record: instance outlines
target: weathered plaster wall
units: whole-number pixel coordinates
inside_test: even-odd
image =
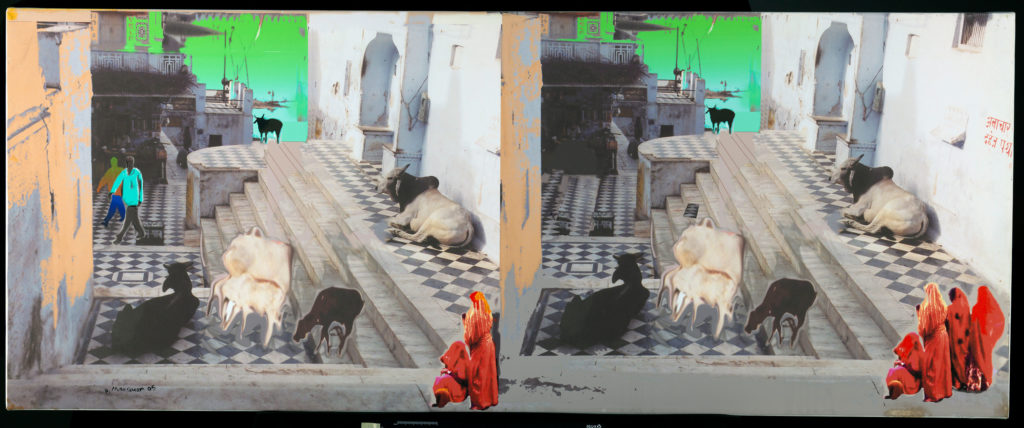
[[[247,128],[246,123],[252,125],[251,115],[217,114],[212,114],[208,113],[206,116],[206,129],[204,133],[209,144],[209,135],[222,135],[222,146],[234,145],[250,144],[252,140],[251,128]],[[267,141],[276,141],[277,134],[270,134]],[[249,133],[245,133],[248,129]]]
[[[60,90],[44,89],[42,73],[38,58],[37,22],[20,16],[10,8],[7,12],[7,152],[8,214],[7,327],[7,378],[23,378],[71,363],[91,301],[93,260],[92,256],[91,139],[91,111],[90,34],[87,27],[62,32],[60,46]],[[83,17],[63,16],[61,21],[89,22],[87,11]],[[35,19],[45,18],[45,14],[37,14]]]
[[[339,13],[317,12],[309,14],[309,133],[315,138],[329,140],[341,140],[354,150],[362,146],[362,134],[358,129],[361,104],[361,75],[366,48],[379,32],[391,34],[399,57],[391,83],[391,96],[387,103],[391,112],[388,117],[387,127],[394,130],[400,117],[397,113],[399,106],[398,88],[404,71],[405,42],[407,31],[405,27],[406,12],[379,12]],[[349,80],[346,86],[346,74]]]
[[[431,101],[420,175],[435,175],[440,181],[440,191],[451,199],[472,212],[475,221],[476,233],[473,246],[482,250],[495,263],[499,263],[500,168],[500,150],[501,74],[501,61],[498,55],[501,14],[440,13],[433,16],[433,45],[431,49],[427,90]],[[453,45],[461,46],[456,63],[452,65]]]
[[[984,34],[984,45],[978,52],[952,47],[957,21],[957,14],[891,14],[888,19],[889,26],[882,80],[886,89],[876,155],[876,164],[891,166],[895,171],[895,182],[924,200],[934,212],[931,232],[949,253],[965,261],[992,282],[1009,288],[1012,262],[1013,157],[985,143],[987,117],[993,117],[1012,124],[1014,116],[1015,23],[1013,14],[992,14]],[[951,125],[947,117],[950,107],[967,113],[966,140],[961,150],[940,140],[930,133],[940,125]],[[918,51],[912,59],[906,56],[908,34],[917,34]],[[994,133],[1007,141],[1013,141],[1013,127],[1006,133]]]
[[[761,129],[776,129],[799,130],[810,136],[816,130],[816,125],[812,117],[815,92],[815,61],[822,34],[835,22],[845,24],[854,44],[850,54],[851,61],[846,71],[843,98],[842,117],[849,118],[852,111],[856,85],[852,81],[859,63],[864,14],[842,13],[764,13],[762,17],[762,110]],[[801,52],[803,52],[803,79],[800,78]]]

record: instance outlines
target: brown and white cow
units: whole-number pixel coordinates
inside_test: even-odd
[[[275,329],[281,326],[284,305],[290,290],[291,266],[291,247],[286,243],[265,238],[261,229],[253,227],[250,231],[233,239],[229,247],[222,255],[222,260],[228,274],[217,278],[212,285],[207,310],[208,316],[217,299],[222,329],[227,329],[238,314],[242,313],[242,325],[240,333],[244,332],[245,320],[249,313],[257,313],[267,320],[264,342],[264,346],[268,345]]]
[[[732,319],[734,302],[737,297],[742,274],[744,246],[744,240],[741,235],[716,228],[711,218],[706,218],[685,230],[673,247],[673,254],[679,265],[663,273],[661,286],[656,304],[660,305],[662,294],[668,292],[668,302],[672,310],[673,320],[677,321],[687,307],[693,303],[693,322],[696,322],[696,312],[701,303],[716,307],[720,315],[714,338],[719,336],[726,317]]]
[[[378,185],[378,191],[386,194],[400,205],[401,212],[389,221],[389,232],[396,236],[424,245],[431,237],[443,248],[456,248],[466,246],[472,242],[474,230],[470,213],[465,209],[439,192],[437,188],[439,183],[436,177],[416,177],[405,172],[409,165],[394,169],[386,175],[382,175]]]
[[[844,189],[853,195],[855,203],[841,212],[845,218],[840,220],[841,224],[872,234],[876,234],[886,229],[894,235],[901,237],[918,238],[924,235],[928,229],[928,220],[925,204],[914,195],[901,188],[892,181],[892,169],[887,167],[871,168],[859,163],[864,154],[854,158],[849,158],[833,171],[831,181],[843,185]],[[868,224],[860,223],[860,217]]]

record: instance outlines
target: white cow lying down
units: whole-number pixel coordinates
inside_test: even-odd
[[[894,235],[902,237],[919,238],[928,231],[928,220],[925,204],[914,195],[901,188],[892,181],[893,171],[890,167],[871,168],[858,162],[864,155],[848,159],[834,170],[831,178],[832,182],[843,185],[844,189],[853,195],[855,203],[842,211],[844,218],[839,223],[872,234],[876,234],[886,229]],[[864,225],[858,221],[861,217],[868,223]]]
[[[250,231],[235,238],[222,256],[222,261],[229,274],[220,277],[213,282],[207,309],[208,316],[216,298],[218,306],[222,329],[228,329],[238,314],[242,313],[242,323],[239,334],[245,331],[245,321],[248,314],[256,313],[266,318],[264,346],[268,345],[275,329],[281,327],[284,303],[287,299],[290,288],[291,262],[291,247],[286,243],[265,238],[261,229],[253,227]]]
[[[405,172],[409,165],[400,168],[396,168],[386,175],[382,175],[378,185],[378,191],[389,195],[393,201],[398,202],[401,212],[389,221],[390,231],[393,235],[424,245],[431,237],[443,248],[456,248],[466,246],[472,241],[474,230],[470,213],[465,209],[439,192],[437,188],[439,184],[437,178],[432,176],[416,177]],[[413,232],[408,233],[407,228]]]
[[[673,254],[679,265],[662,273],[662,281],[658,296],[657,305],[661,304],[662,294],[667,291],[669,295],[668,302],[672,310],[673,320],[677,321],[687,307],[693,303],[693,319],[691,323],[696,323],[697,310],[702,303],[718,308],[719,319],[714,336],[717,340],[724,325],[725,318],[732,320],[734,301],[738,296],[739,286],[742,276],[744,245],[744,238],[736,233],[717,229],[710,218],[706,218],[685,230],[673,247]]]

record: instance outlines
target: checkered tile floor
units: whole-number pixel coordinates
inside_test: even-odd
[[[460,315],[470,307],[469,295],[474,291],[482,291],[492,306],[500,306],[500,289],[498,275],[498,266],[493,263],[482,253],[463,249],[446,251],[414,244],[399,237],[385,243],[411,273],[422,278],[422,284],[436,290],[432,296],[441,301],[442,307],[451,312]],[[353,162],[343,147],[322,141],[315,141],[303,145],[303,149],[311,158],[316,159],[340,182],[346,192],[359,202],[362,209],[369,214],[366,218],[368,225],[378,224],[398,214],[398,207],[386,195],[376,192],[376,183],[381,173],[379,163]]]
[[[640,153],[652,155],[658,158],[679,158],[702,159],[714,159],[718,157],[716,150],[716,144],[714,135],[707,133],[701,135],[691,135],[666,137],[650,140],[640,144],[639,149]]]
[[[143,299],[117,298],[100,298],[95,300],[92,315],[95,319],[87,348],[79,357],[79,364],[280,364],[311,363],[311,352],[307,352],[305,342],[299,343],[293,341],[291,336],[295,329],[294,316],[286,313],[283,328],[278,330],[272,338],[269,349],[262,348],[263,321],[254,316],[247,327],[253,330],[240,341],[236,332],[219,334],[218,313],[206,318],[206,299],[202,299],[191,323],[182,328],[178,341],[166,349],[133,357],[115,353],[111,348],[111,329],[117,314],[126,303],[138,306]],[[258,325],[254,328],[250,327],[253,323]],[[238,328],[237,320],[234,329]]]
[[[233,145],[227,146],[207,148],[196,151],[189,155],[189,161],[200,163],[207,167],[231,168],[244,169],[257,169],[264,168],[266,165],[258,151],[249,145]]]
[[[872,270],[879,283],[891,293],[894,299],[913,307],[922,302],[925,296],[924,287],[929,282],[936,282],[945,296],[950,288],[959,287],[967,293],[971,301],[975,300],[977,287],[983,284],[970,268],[947,253],[938,245],[917,240],[876,237],[854,229],[848,229],[837,235],[863,263]],[[841,217],[840,210],[853,204],[852,198],[840,185],[829,182],[829,168],[836,164],[834,155],[817,152],[808,153],[800,146],[804,138],[795,131],[763,131],[755,136],[755,142],[767,148],[789,169],[789,173],[814,197],[820,206],[816,209],[832,224]],[[1008,346],[1004,345],[996,350],[997,366],[1008,372],[1008,358],[1002,365],[998,364],[1000,352],[1008,356]]]
[[[597,198],[595,211],[605,210],[611,212],[614,216],[614,236],[627,237],[634,236],[634,230],[635,222],[634,213],[636,201],[636,192],[637,174],[620,171],[620,175],[608,175],[602,178]]]
[[[717,321],[717,317],[706,318],[690,331],[685,331],[690,319],[687,314],[677,323],[673,323],[664,308],[655,308],[657,290],[653,290],[642,312],[631,321],[626,332],[618,339],[582,349],[562,343],[559,337],[559,326],[565,306],[576,294],[584,298],[596,291],[591,289],[542,289],[539,304],[528,326],[526,339],[521,354],[541,356],[621,356],[666,356],[670,355],[687,356],[715,356],[765,355],[753,336],[743,335],[741,321],[747,313],[737,314],[733,322],[724,326],[718,341],[713,339],[713,323]]]
[[[630,252],[642,252],[646,263],[640,267],[645,278],[654,278],[656,274],[652,261],[653,257],[650,245],[643,243],[609,243],[587,242],[542,242],[542,267],[546,275],[561,278],[568,277],[610,279],[617,265],[614,255]]]
[[[194,287],[200,287],[202,283],[203,271],[200,254],[196,252],[108,252],[104,251],[94,253],[94,278],[104,278],[108,280],[103,284],[111,289],[145,287],[161,288],[167,275],[167,271],[163,264],[168,263],[193,261],[193,266],[188,271]]]
[[[559,194],[558,189],[565,171],[559,170],[554,170],[544,178],[547,180],[542,182],[542,207],[543,221],[545,229],[550,222],[553,228],[553,222],[548,221],[549,218],[557,214],[557,208],[559,205]],[[546,235],[549,233],[543,233]]]
[[[164,225],[164,246],[184,246],[185,190],[185,183],[171,183],[169,184],[148,184],[144,186],[144,197],[139,209],[140,222],[162,221]],[[110,204],[109,189],[102,192],[93,193],[94,228],[93,241],[94,246],[111,245],[123,224],[119,215],[116,211],[110,220],[108,228],[103,227],[102,222],[106,215]],[[132,228],[126,233],[124,244],[133,244],[137,236],[136,229]]]

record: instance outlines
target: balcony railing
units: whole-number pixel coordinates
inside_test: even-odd
[[[571,61],[598,62],[618,64],[629,64],[634,55],[639,53],[637,44],[625,43],[583,42],[542,40],[542,59],[558,59]]]
[[[180,72],[183,67],[190,72],[187,62],[187,55],[180,53],[160,53],[105,51],[92,51],[92,69],[106,69],[122,71],[133,71],[137,72],[154,71],[164,74],[174,74]]]

